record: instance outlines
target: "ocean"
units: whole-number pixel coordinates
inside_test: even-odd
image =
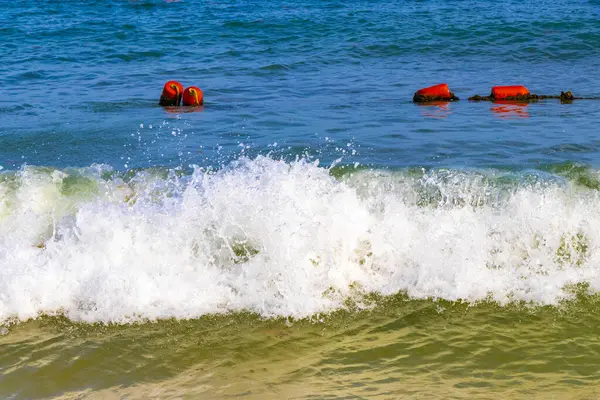
[[[467,97],[488,94],[494,85],[525,85],[532,93],[552,95],[568,90],[581,97],[600,97],[597,75],[600,56],[600,1],[503,1],[301,1],[25,0],[0,4],[0,398],[397,399],[592,399],[600,397],[600,100],[513,102],[471,102]],[[159,107],[158,99],[168,79],[202,88],[204,107]],[[445,82],[461,101],[418,105],[411,101],[416,89]]]

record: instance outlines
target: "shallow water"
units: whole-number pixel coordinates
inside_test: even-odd
[[[600,5],[593,1],[508,2],[492,7],[486,2],[238,2],[150,1],[58,2],[47,0],[6,3],[0,10],[0,197],[0,397],[246,398],[597,398],[597,319],[600,261],[599,101],[590,100],[561,104],[557,99],[526,104],[473,103],[465,99],[498,84],[523,84],[536,94],[557,94],[566,89],[580,96],[600,96],[596,76],[600,45]],[[156,105],[163,83],[171,78],[204,89],[205,107],[163,109]],[[446,81],[461,102],[422,106],[410,102],[415,89]]]
[[[459,399],[497,396],[517,398],[595,398],[598,394],[597,299],[582,298],[558,308],[499,307],[490,303],[473,306],[457,303],[408,300],[404,295],[382,300],[373,311],[340,312],[314,321],[264,320],[245,314],[206,317],[189,321],[164,321],[157,324],[110,326],[75,324],[61,318],[44,318],[18,326],[4,338],[3,364],[8,366],[2,381],[2,394],[18,393],[19,398],[43,397],[60,394],[65,398],[91,397],[161,398],[190,397],[228,398],[235,397],[262,398],[421,398],[430,397]],[[36,385],[22,385],[32,377]]]

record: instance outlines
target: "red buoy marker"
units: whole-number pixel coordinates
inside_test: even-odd
[[[183,106],[198,106],[203,105],[204,101],[203,100],[203,92],[198,87],[194,86],[190,86],[183,91]]]
[[[164,86],[159,102],[159,106],[179,106],[181,102],[183,89],[183,85],[176,81],[168,81]]]
[[[414,93],[413,101],[418,103],[436,101],[452,101],[459,100],[449,89],[448,85],[444,83],[445,84],[440,84],[421,89]]]
[[[496,86],[492,87],[490,97],[491,97],[497,100],[503,100],[509,98],[516,99],[516,98],[528,96],[530,93],[526,87],[518,85],[520,86]]]

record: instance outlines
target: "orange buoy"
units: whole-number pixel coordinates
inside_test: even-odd
[[[203,92],[198,87],[194,86],[190,86],[183,91],[183,106],[198,106],[203,105]]]
[[[440,84],[421,89],[416,92],[413,97],[413,101],[421,103],[421,102],[442,101],[450,101],[459,100],[449,89],[448,85],[444,83],[445,84]]]
[[[182,95],[183,89],[183,85],[176,81],[168,81],[164,86],[161,96],[160,95],[159,105],[164,106],[179,106],[181,102]]]
[[[528,96],[530,93],[526,87],[522,86],[493,86],[490,96],[491,97],[497,100],[500,100],[510,98],[514,99],[519,97]]]

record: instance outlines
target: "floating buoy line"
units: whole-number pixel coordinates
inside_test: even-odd
[[[492,87],[490,95],[486,96],[476,95],[468,98],[469,101],[504,101],[527,102],[548,99],[558,99],[565,103],[575,100],[598,100],[600,97],[577,97],[573,95],[571,91],[561,91],[559,95],[544,95],[532,94],[525,86],[519,85],[513,85],[511,86],[496,86]],[[443,83],[421,89],[415,92],[413,98],[413,102],[417,103],[440,102],[449,102],[458,101],[459,99],[449,88],[447,84]]]
[[[558,99],[563,103],[569,103],[575,100],[598,100],[600,97],[577,97],[573,95],[571,91],[561,91],[559,95],[544,95],[532,94],[525,86],[519,85],[513,85],[511,86],[493,86],[489,95],[485,96],[475,95],[468,98],[469,101],[504,101],[527,102],[549,99]],[[176,107],[181,105],[195,107],[204,105],[204,98],[202,90],[196,86],[191,86],[184,89],[183,85],[177,81],[171,80],[164,85],[159,101],[159,105],[165,107]],[[442,102],[452,102],[460,100],[454,93],[450,91],[448,84],[443,83],[417,90],[414,94],[412,102],[419,103]]]

